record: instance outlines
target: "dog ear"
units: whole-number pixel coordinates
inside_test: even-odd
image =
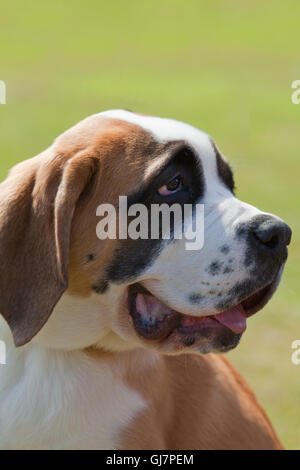
[[[0,260],[1,264],[0,281],[0,311],[6,320],[12,332],[16,346],[24,345],[37,334],[46,322],[58,301],[68,285],[69,248],[72,219],[77,203],[87,192],[98,167],[98,158],[81,155],[68,159],[61,155],[53,156],[46,153],[18,165],[0,186]]]

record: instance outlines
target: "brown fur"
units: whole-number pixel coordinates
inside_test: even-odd
[[[224,356],[212,354],[204,356],[194,354],[174,356],[163,356],[143,350],[115,354],[91,350],[86,353],[96,356],[102,361],[109,363],[112,370],[132,389],[140,393],[148,405],[123,432],[120,449],[159,449],[186,450],[191,449],[208,450],[279,449],[283,448],[268,418],[249,387],[241,376]]]
[[[0,186],[1,207],[0,218],[0,255],[2,262],[0,281],[1,296],[0,303],[0,311],[6,319],[13,333],[16,346],[21,346],[31,340],[45,324],[58,300],[69,285],[70,291],[79,295],[89,295],[94,276],[99,277],[99,273],[106,263],[106,259],[110,258],[114,243],[103,243],[99,253],[99,241],[94,230],[85,230],[89,223],[96,220],[96,207],[103,202],[117,204],[119,194],[127,194],[140,185],[143,180],[145,168],[145,157],[154,158],[157,153],[158,147],[148,133],[137,126],[99,117],[92,117],[87,119],[58,138],[52,147],[38,156],[22,163],[13,169],[8,178]],[[83,269],[83,263],[86,255],[95,249],[97,255],[97,261],[92,268]],[[12,294],[10,286],[16,286]]]

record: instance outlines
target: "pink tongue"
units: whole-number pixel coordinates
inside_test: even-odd
[[[241,304],[231,309],[213,316],[217,321],[227,327],[231,330],[236,333],[242,333],[246,328],[246,314],[244,309]]]

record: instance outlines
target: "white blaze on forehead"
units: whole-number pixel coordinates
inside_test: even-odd
[[[188,144],[192,146],[202,161],[205,180],[208,181],[216,178],[216,174],[217,170],[215,154],[210,138],[206,133],[188,124],[176,120],[149,116],[140,115],[124,110],[113,110],[100,113],[98,115],[125,121],[139,126],[151,133],[154,138],[159,142],[163,143],[176,140],[184,140]]]

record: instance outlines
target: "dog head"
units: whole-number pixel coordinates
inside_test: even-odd
[[[32,340],[54,347],[69,349],[97,346],[114,351],[141,346],[165,353],[226,351],[237,345],[246,325],[246,318],[262,308],[277,288],[287,256],[287,246],[290,242],[291,229],[281,220],[235,198],[233,174],[228,164],[208,135],[189,125],[171,120],[143,116],[125,111],[109,111],[88,118],[59,137],[46,152],[16,166],[0,187],[1,200],[0,219],[0,253],[2,265],[0,284],[0,310],[11,328],[17,347]],[[99,207],[113,207],[120,220],[120,196],[126,196],[129,208],[126,229],[133,222],[134,204],[142,204],[146,211],[139,224],[145,224],[143,237],[123,236],[120,223],[113,225],[116,236],[99,239]],[[152,237],[153,222],[151,209],[162,205],[169,207],[176,203],[180,209],[189,208],[183,224],[173,214],[170,218],[169,237],[164,236],[160,217],[157,235]],[[176,237],[177,226],[194,227],[198,207],[203,207],[203,246],[187,250],[187,236]]]

